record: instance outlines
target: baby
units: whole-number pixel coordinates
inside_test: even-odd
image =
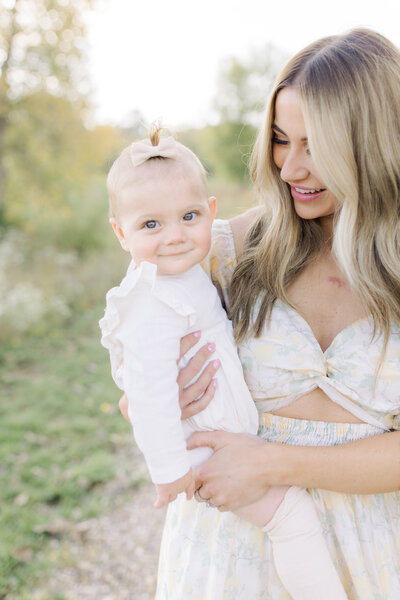
[[[220,429],[237,433],[257,434],[258,425],[257,411],[246,385],[234,342],[231,324],[222,307],[216,290],[200,265],[210,251],[211,229],[216,210],[216,199],[208,196],[205,171],[199,159],[187,148],[170,137],[160,138],[161,129],[155,124],[150,131],[150,139],[132,143],[115,161],[107,178],[111,209],[110,223],[122,247],[133,259],[120,286],[108,291],[105,315],[100,322],[103,345],[109,350],[113,377],[116,383],[127,394],[129,405],[128,411],[137,444],[143,453],[157,492],[155,507],[160,508],[184,492],[189,501],[195,495],[201,500],[192,469],[211,456],[212,450],[207,448],[186,449],[186,439],[193,431]],[[286,588],[295,599],[344,599],[346,595],[331,561],[314,504],[306,490],[293,487],[271,487],[261,500],[234,513],[262,528],[271,538],[277,570]],[[221,363],[215,397],[203,411],[187,420],[181,420],[177,379],[181,337],[197,330],[216,346],[216,354]],[[189,360],[198,349],[200,341],[184,359]]]

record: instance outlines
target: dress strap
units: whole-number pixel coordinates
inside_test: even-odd
[[[364,422],[382,429],[382,430],[389,431],[389,427],[384,424],[345,396],[332,386],[328,377],[320,376],[315,379],[315,381],[318,387],[334,402],[339,405]]]

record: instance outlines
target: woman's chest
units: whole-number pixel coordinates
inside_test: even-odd
[[[366,316],[366,312],[335,264],[328,260],[320,260],[313,263],[304,270],[289,287],[287,291],[289,300],[308,324],[321,348],[324,352],[329,347],[337,335],[344,329],[353,323]]]

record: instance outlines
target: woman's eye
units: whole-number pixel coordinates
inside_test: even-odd
[[[272,138],[272,143],[275,144],[284,145],[288,145],[288,141],[286,140],[280,139],[282,138],[276,138],[278,137],[274,136]]]
[[[147,221],[144,225],[145,228],[148,229],[155,229],[157,227],[158,223],[157,221],[153,220],[149,221]]]
[[[188,212],[190,213],[186,213],[183,218],[184,221],[191,221],[195,219],[196,215],[196,213],[192,212]]]

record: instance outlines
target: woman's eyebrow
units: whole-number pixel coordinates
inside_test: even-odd
[[[285,136],[286,137],[288,137],[286,133],[280,128],[277,125],[273,124],[272,124],[271,128],[275,131]],[[308,141],[308,137],[304,137],[300,139],[302,142],[306,142]]]

